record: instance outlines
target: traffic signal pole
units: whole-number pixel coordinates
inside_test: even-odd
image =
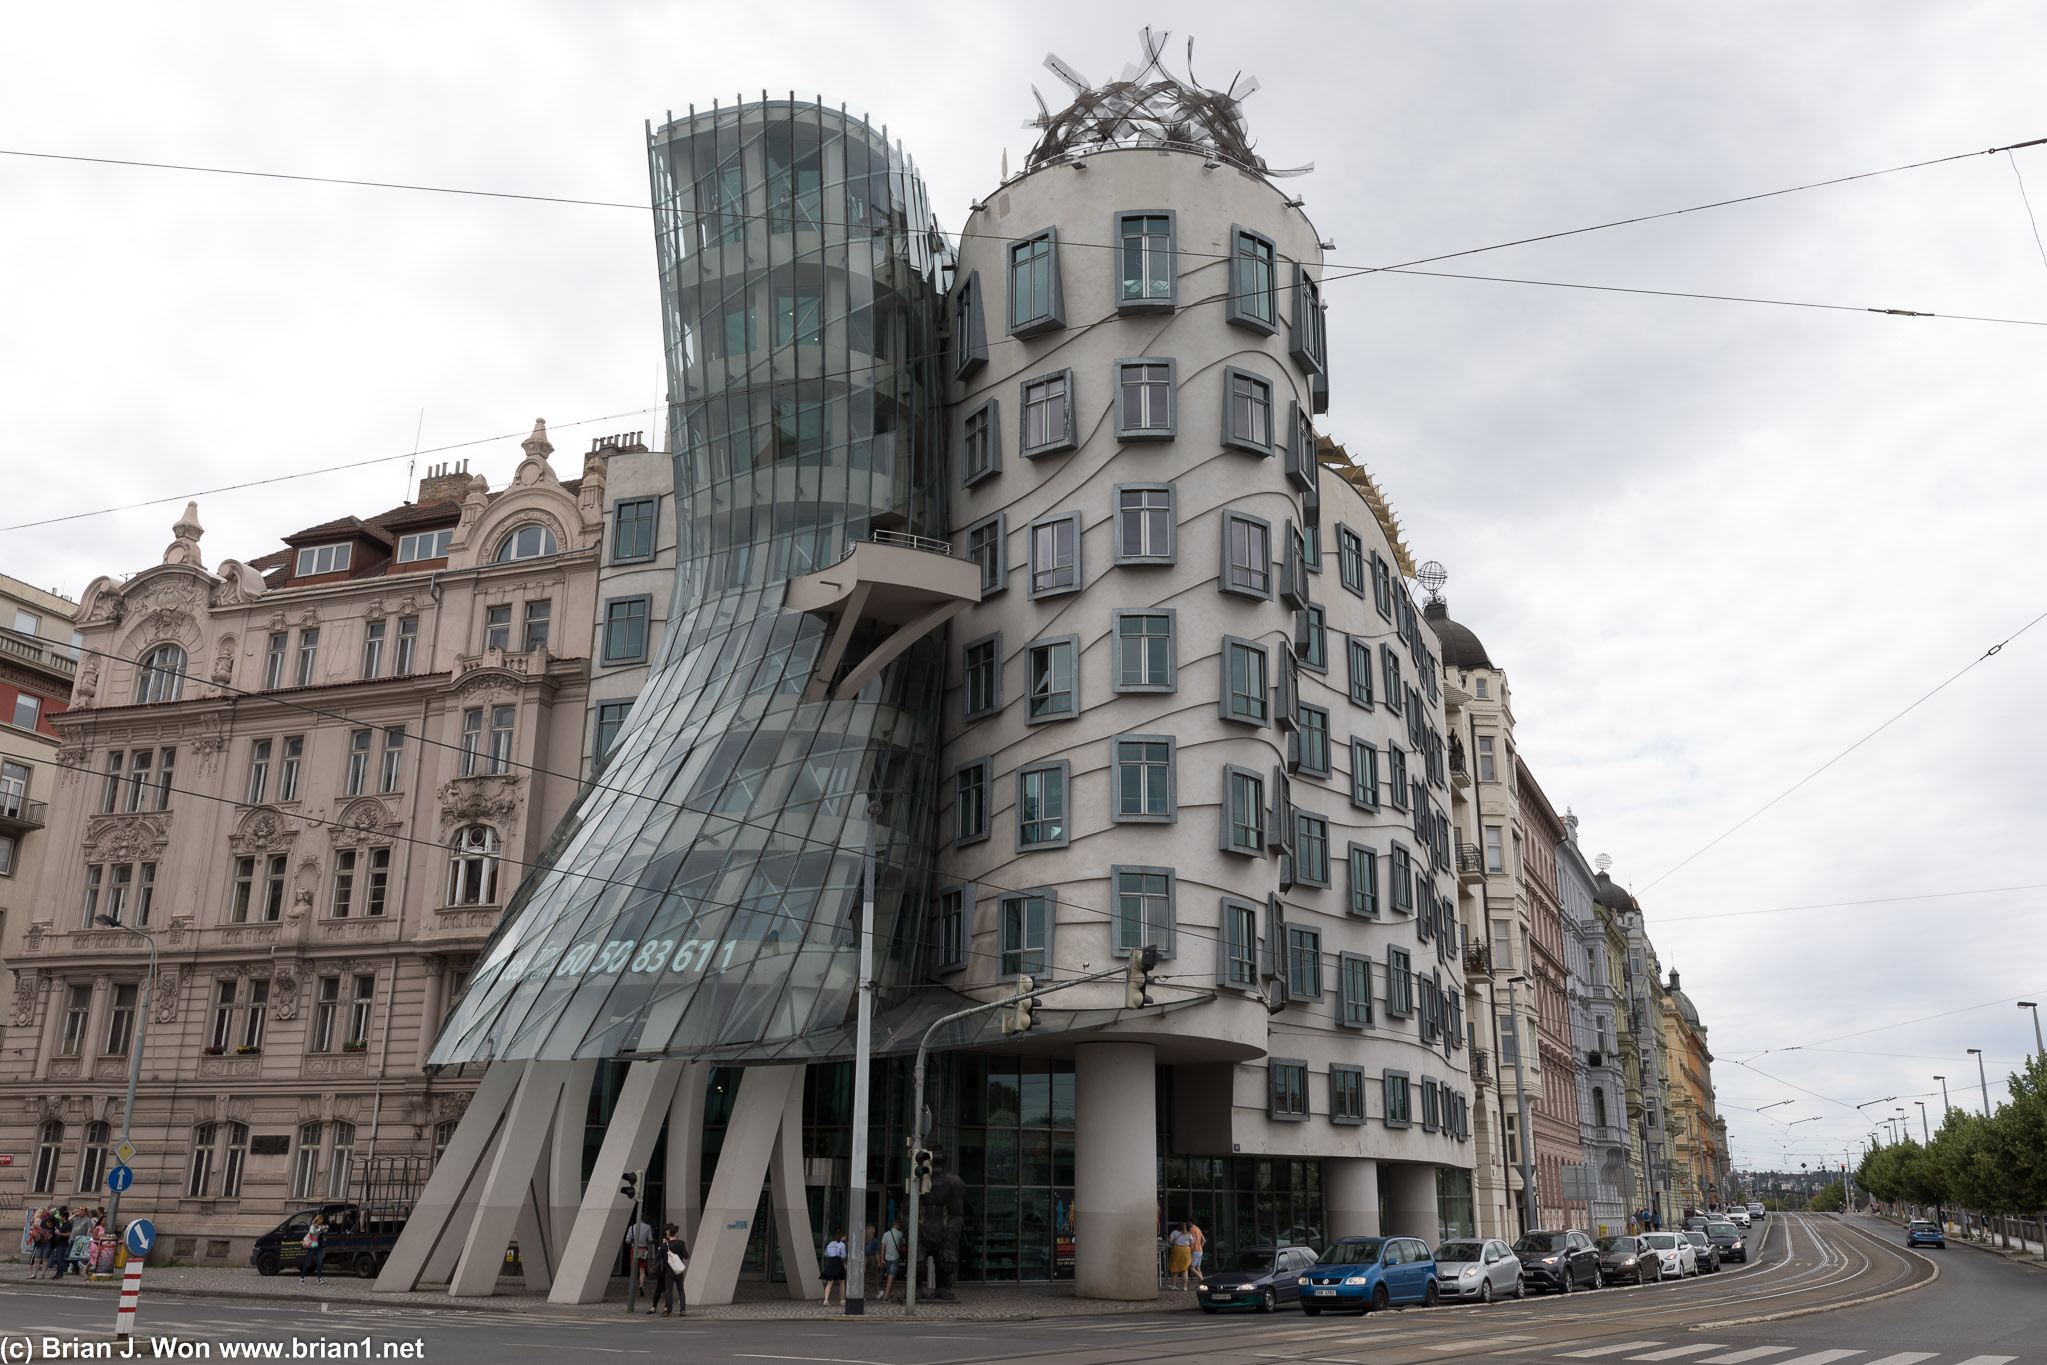
[[[1029,1003],[1057,991],[1118,976],[1138,979],[1140,972],[1146,975],[1157,960],[1156,948],[1144,949],[1137,967],[1119,967],[1084,975],[1062,982],[1037,987],[1028,977],[1020,980],[1032,987],[997,1001],[976,1005],[940,1018],[925,1030],[914,1060],[909,1147],[912,1158],[908,1189],[908,1263],[905,1268],[905,1316],[915,1316],[918,1282],[923,1270],[920,1246],[920,1197],[929,1174],[918,1175],[916,1155],[922,1151],[925,1134],[923,1122],[927,1055],[933,1037],[941,1028],[966,1018],[998,1010],[1011,1009],[1028,1018]]]
[[[631,1212],[627,1236],[628,1250],[628,1299],[626,1311],[629,1316],[635,1314],[639,1274],[644,1273],[641,1264],[641,1249],[637,1241],[637,1232],[642,1220],[642,1207],[646,1188],[645,1169],[624,1174],[620,1191],[631,1199]],[[652,1248],[651,1243],[648,1248],[647,1268],[651,1268],[651,1256]]]

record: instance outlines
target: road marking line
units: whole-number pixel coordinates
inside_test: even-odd
[[[886,1362],[879,1362],[828,1357],[812,1357],[750,1353],[735,1353],[735,1358],[744,1358],[804,1362],[820,1362],[824,1365],[886,1365]]]
[[[1485,1336],[1453,1341],[1437,1344],[1425,1344],[1420,1348],[1428,1351],[1446,1353],[1491,1346],[1495,1343],[1532,1340],[1533,1338],[1524,1334],[1492,1334]]]
[[[1668,1348],[1628,1357],[1631,1361],[1658,1361],[1673,1360],[1707,1351],[1722,1350],[1726,1347],[1727,1343],[1705,1343]]]
[[[1770,1356],[1784,1354],[1797,1348],[1789,1346],[1764,1346],[1729,1352],[1719,1356],[1709,1358],[1697,1365],[1741,1365],[1745,1362],[1763,1359]],[[1898,1365],[1905,1365],[1905,1359],[1901,1358]],[[1871,1365],[1883,1365],[1883,1362],[1872,1362]],[[1926,1357],[1909,1357],[1914,1360]]]
[[[1868,1362],[1867,1365],[1915,1365],[1920,1362],[1934,1358],[1937,1352],[1900,1352],[1876,1361]],[[2004,1356],[2003,1360],[2012,1359]]]
[[[1660,1346],[1662,1342],[1655,1340],[1642,1340],[1611,1345],[1565,1353],[1559,1358],[1568,1359],[1588,1359],[1617,1354],[1621,1352],[1643,1348]]]
[[[2008,1365],[2008,1362],[2014,1361],[2018,1357],[2007,1355],[1978,1355],[1957,1363],[1957,1365]]]
[[[1831,1349],[1811,1353],[1788,1360],[1775,1362],[1775,1365],[1828,1365],[1832,1362],[1846,1359],[1850,1357],[1867,1354],[1867,1350],[1851,1349]]]

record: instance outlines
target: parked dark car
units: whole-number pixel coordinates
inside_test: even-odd
[[[1600,1255],[1600,1268],[1606,1283],[1630,1283],[1638,1285],[1645,1283],[1647,1274],[1656,1272],[1658,1268],[1654,1256],[1648,1256],[1639,1236],[1613,1235],[1598,1239],[1596,1245]]]
[[[1567,1293],[1578,1287],[1601,1288],[1604,1284],[1599,1251],[1584,1233],[1573,1230],[1537,1230],[1524,1234],[1514,1245],[1514,1250],[1521,1262],[1526,1284],[1531,1288]]]
[[[1721,1267],[1721,1258],[1713,1241],[1704,1231],[1687,1231],[1684,1235],[1694,1247],[1698,1268],[1701,1273],[1717,1273]]]
[[[1906,1239],[1907,1247],[1929,1246],[1944,1249],[1946,1245],[1944,1232],[1940,1225],[1926,1220],[1915,1220],[1909,1226]]]
[[[1299,1276],[1316,1261],[1316,1252],[1306,1247],[1276,1247],[1267,1245],[1240,1248],[1219,1265],[1205,1266],[1197,1287],[1197,1300],[1204,1312],[1212,1313],[1224,1308],[1247,1308],[1269,1313],[1299,1299]]]
[[[1706,1234],[1713,1244],[1721,1262],[1736,1261],[1746,1263],[1748,1259],[1745,1233],[1731,1222],[1711,1222],[1706,1229]]]
[[[403,1229],[404,1221],[367,1221],[354,1203],[333,1202],[299,1209],[279,1225],[254,1240],[249,1261],[263,1276],[274,1276],[284,1269],[295,1269],[307,1253],[300,1243],[316,1214],[324,1214],[329,1227],[324,1242],[324,1270],[335,1275],[351,1272],[364,1278],[375,1278]]]

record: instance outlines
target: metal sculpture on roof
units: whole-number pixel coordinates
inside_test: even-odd
[[[1043,132],[1026,161],[1029,170],[1099,150],[1123,147],[1163,147],[1199,151],[1216,160],[1272,178],[1300,176],[1313,170],[1313,163],[1290,169],[1273,169],[1252,148],[1241,110],[1242,102],[1259,88],[1256,78],[1238,73],[1224,91],[1203,87],[1193,75],[1191,37],[1187,46],[1187,76],[1183,79],[1164,67],[1163,54],[1170,32],[1145,28],[1141,35],[1145,58],[1142,65],[1126,66],[1120,79],[1098,88],[1056,55],[1048,55],[1044,64],[1073,89],[1073,103],[1054,114],[1034,85],[1039,115],[1024,125]]]

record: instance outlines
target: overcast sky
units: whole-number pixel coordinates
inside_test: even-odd
[[[2042,329],[1379,275],[1328,286],[1336,390],[1325,426],[1381,477],[1418,556],[1447,566],[1449,606],[1510,674],[1522,748],[1550,796],[1643,899],[1656,942],[1708,1019],[1738,1165],[1835,1158],[1868,1131],[1843,1105],[1895,1094],[1980,1103],[1971,1046],[1987,1049],[1993,1102],[2033,1039],[2015,1000],[2047,991],[2039,887],[2041,872],[2043,624],[1675,876],[1670,868],[2047,608],[2037,548],[2047,515]],[[8,2],[0,138],[4,147],[643,202],[645,121],[668,109],[792,89],[869,113],[909,147],[948,227],[1030,148],[1031,84],[1057,99],[1047,46],[1097,81],[1118,75],[1148,21],[1196,36],[1195,73],[1212,85],[1255,72],[1250,128],[1273,165],[1316,164],[1294,189],[1344,265],[1373,265],[2047,136],[2039,73],[2047,12],[2011,4],[1468,5],[926,4],[37,5]],[[173,494],[177,504],[0,534],[0,569],[74,596],[96,575],[155,564],[187,491],[412,450],[504,435],[460,454],[500,485],[534,416],[549,418],[566,478],[593,434],[658,427],[663,384],[651,233],[645,214],[0,158],[0,405],[10,489],[0,526]],[[1467,273],[2047,320],[2047,275],[2009,159],[2002,154],[1446,264]],[[207,560],[263,554],[300,525],[387,508],[408,495],[405,461],[201,498]],[[2047,213],[2047,147],[2017,153],[2036,207]]]

